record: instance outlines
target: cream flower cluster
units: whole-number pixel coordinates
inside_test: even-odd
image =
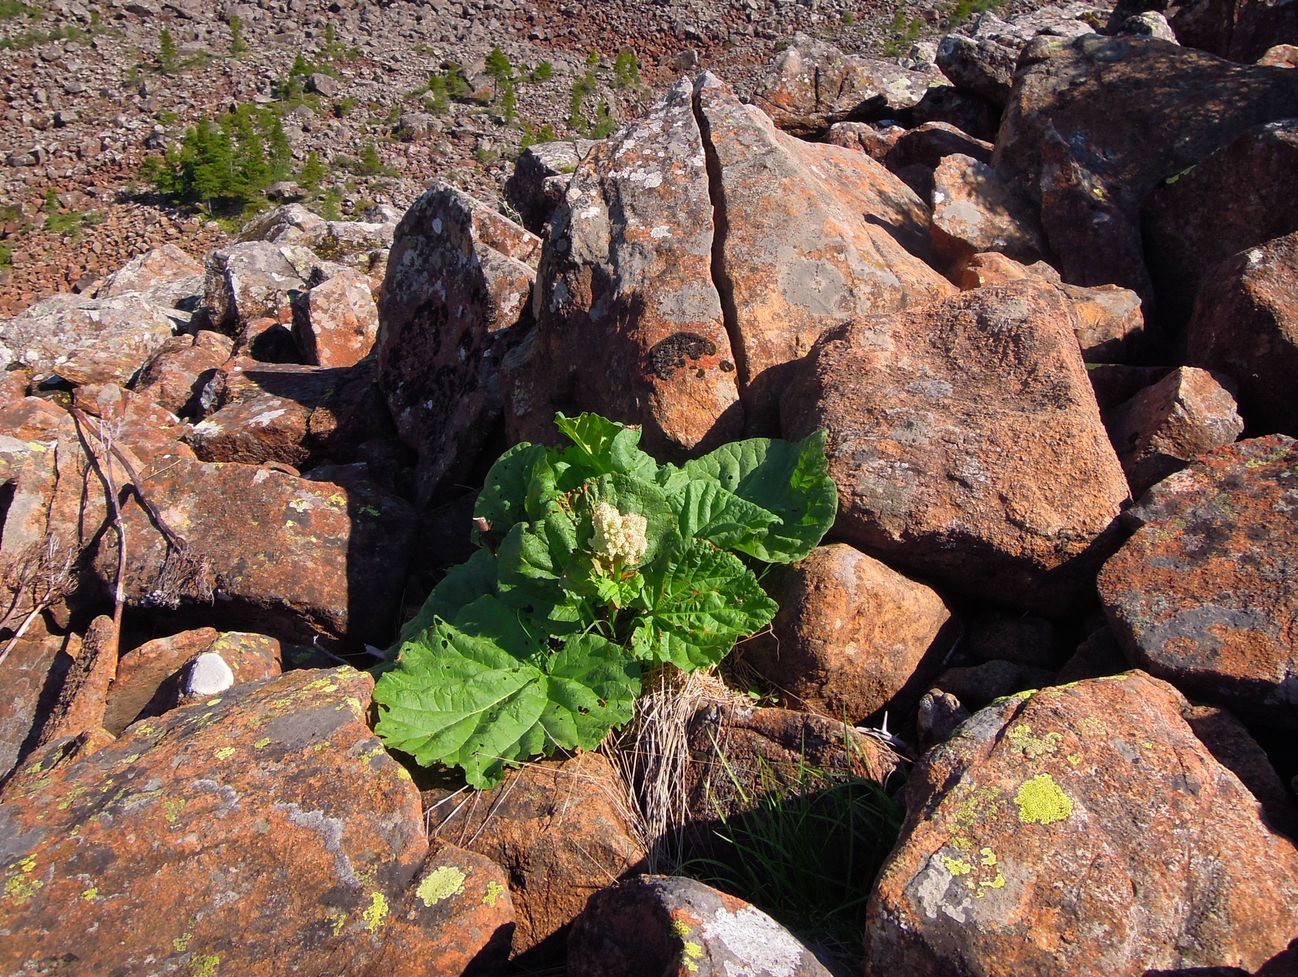
[[[619,563],[625,566],[636,566],[642,561],[648,546],[646,534],[647,524],[646,518],[636,513],[623,514],[606,502],[599,502],[593,512],[594,535],[591,542],[592,549],[598,557],[611,563]]]

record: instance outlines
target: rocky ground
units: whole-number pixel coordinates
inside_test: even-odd
[[[322,187],[338,187],[342,214],[359,214],[373,201],[406,208],[434,178],[444,178],[489,200],[497,199],[526,127],[569,133],[569,95],[592,53],[599,57],[588,113],[604,98],[619,119],[637,115],[680,70],[696,63],[714,67],[745,90],[755,73],[795,31],[804,30],[849,44],[906,53],[917,32],[891,29],[891,10],[871,2],[772,3],[743,0],[728,3],[600,4],[473,2],[461,4],[268,3],[219,5],[141,2],[20,4],[0,23],[0,90],[5,105],[0,130],[0,232],[11,256],[0,301],[0,312],[14,313],[41,296],[79,287],[148,248],[171,241],[199,254],[229,239],[228,230],[148,195],[139,171],[144,158],[178,139],[186,127],[240,103],[274,104],[272,94],[300,54],[309,60],[321,89],[286,111],[285,125],[298,165],[314,150],[334,168]],[[482,75],[484,57],[497,44],[520,71],[518,120],[505,124],[498,108],[468,98],[432,112],[425,105],[428,76],[456,60],[489,102],[492,88]],[[613,62],[623,48],[636,52],[645,88],[614,85]],[[391,174],[352,174],[346,166],[371,141]],[[165,73],[159,63],[161,31],[168,30],[177,48],[175,63]],[[919,4],[912,12],[930,34],[943,14]],[[544,61],[554,68],[551,78],[531,81],[528,72]],[[232,51],[232,17],[243,45]],[[52,189],[60,204],[45,207]]]
[[[1,52],[9,60],[10,193],[26,207],[54,180],[64,207],[102,207],[107,218],[59,247],[100,252],[75,266],[80,289],[25,303],[59,279],[24,262],[51,236],[15,221],[14,315],[0,321],[0,558],[6,607],[0,629],[0,974],[418,974],[569,972],[582,975],[1289,975],[1298,973],[1298,529],[1298,203],[1298,27],[1290,7],[1243,1],[1231,7],[1054,6],[984,15],[907,60],[880,51],[893,27],[846,25],[839,6],[569,9],[362,7],[315,12],[238,8],[252,51],[116,88],[130,61],[89,58],[170,23],[187,58],[230,34],[180,6],[58,11],[92,34]],[[368,671],[446,570],[472,554],[473,504],[488,464],[518,440],[555,441],[554,412],[594,411],[639,426],[645,449],[678,460],[742,437],[801,438],[823,428],[839,507],[832,531],[806,559],[762,581],[780,611],[718,671],[650,678],[631,722],[597,751],[527,764],[484,792],[383,746]],[[255,98],[329,22],[343,75],[374,128],[306,108],[292,137],[299,153],[401,124],[401,84],[500,32],[516,66],[546,51],[557,81],[536,84],[535,121],[559,120],[598,29],[641,44],[648,89],[609,88],[627,122],[615,135],[533,145],[514,164],[481,151],[506,139],[486,108],[458,102],[411,142],[380,142],[395,175],[352,184],[346,214],[320,216],[309,193],[235,228],[183,217],[163,226],[157,203],[116,197],[158,126],[180,125],[219,99]],[[739,851],[718,843],[824,813],[847,786],[847,805],[801,849],[781,834],[777,892],[719,873]],[[116,101],[122,124],[91,138],[80,97]],[[866,814],[879,850],[862,864],[840,828]],[[668,67],[689,46],[714,71]],[[806,904],[831,891],[835,924]],[[848,51],[815,35],[832,23]]]

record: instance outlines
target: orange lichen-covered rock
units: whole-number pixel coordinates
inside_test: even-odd
[[[438,977],[499,958],[507,948],[512,914],[502,871],[479,857],[447,848],[428,853],[417,789],[365,725],[372,679],[351,669],[299,672],[240,688],[132,727],[116,742],[45,771],[38,756],[6,790],[0,807],[0,927],[0,973],[18,973],[33,966],[45,972],[234,974],[261,977],[289,973]],[[51,745],[49,761],[59,760],[66,742]]]
[[[583,910],[590,896],[613,880],[638,869],[647,852],[630,819],[624,785],[610,762],[598,753],[586,753],[565,761],[550,761],[528,765],[508,776],[502,786],[464,798],[454,795],[430,799],[429,821],[436,836],[445,843],[463,846],[510,869],[509,883],[517,916],[514,949],[519,954],[549,942]]]
[[[1104,566],[1097,584],[1112,630],[1129,659],[1198,699],[1226,706],[1247,721],[1298,727],[1298,579],[1298,525],[1292,516],[1298,503],[1298,442],[1281,434],[1232,444],[1209,452],[1155,486],[1123,517],[1141,528]]]
[[[871,555],[955,589],[1017,607],[1052,613],[1091,595],[1094,572],[1105,555],[1120,506],[1127,498],[1126,482],[1100,418],[1077,344],[1072,306],[1055,286],[1039,279],[1024,279],[964,293],[942,304],[861,319],[828,334],[802,363],[783,400],[784,435],[796,438],[827,427],[829,467],[840,497],[836,534]]]
[[[817,547],[803,560],[778,576],[771,591],[780,608],[769,632],[755,636],[739,648],[744,663],[752,667],[791,704],[856,724],[886,708],[900,695],[911,705],[925,689],[954,639],[950,610],[936,592],[843,543]]]
[[[1186,702],[1173,688],[1138,671],[1003,699],[964,722],[952,739],[927,754],[912,774],[907,789],[908,819],[867,911],[867,974],[873,977],[902,973],[920,977],[972,973],[995,977],[1098,973],[1119,977],[1235,966],[1252,972],[1284,950],[1298,928],[1298,853],[1289,839],[1274,833],[1261,816],[1258,802],[1235,774],[1218,762],[1182,717]]]

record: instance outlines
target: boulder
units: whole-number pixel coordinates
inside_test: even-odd
[[[867,975],[980,973],[989,977],[1100,973],[1122,977],[1236,966],[1250,973],[1285,949],[1298,924],[1298,853],[1290,840],[1274,833],[1260,815],[1258,802],[1236,775],[1216,760],[1182,717],[1186,702],[1173,688],[1138,671],[1003,700],[980,712],[918,763],[907,784],[907,823],[870,901],[866,923]]]
[[[771,591],[780,608],[770,630],[741,645],[741,657],[791,705],[858,725],[886,708],[896,715],[911,706],[937,670],[954,639],[951,612],[938,594],[843,543],[817,547],[807,558],[781,574]]]
[[[381,297],[378,340],[379,382],[400,438],[417,454],[416,497],[423,504],[444,485],[467,474],[502,411],[499,371],[501,361],[530,325],[531,292],[540,243],[534,235],[459,191],[439,183],[422,196],[405,215],[396,233]]]
[[[369,354],[374,345],[378,330],[378,310],[372,294],[368,278],[359,271],[346,270],[313,287],[299,296],[293,307],[293,334],[305,361],[310,364],[326,367],[350,367]]]
[[[160,305],[171,307],[194,300],[203,294],[204,266],[172,243],[166,243],[133,258],[123,266],[103,279],[94,293],[95,298],[111,298],[130,293],[143,293],[148,300]]]
[[[1017,60],[1024,48],[1039,33],[1054,38],[1070,38],[1094,32],[1090,20],[1100,11],[1089,3],[1067,3],[1060,5],[1051,5],[1004,20],[989,11],[983,12],[962,29],[943,38],[939,44],[936,55],[937,66],[957,88],[982,98],[1000,111],[1008,103]]]
[[[1105,420],[1134,497],[1138,498],[1147,489],[1208,450],[1232,443],[1243,432],[1244,424],[1236,411],[1236,403],[1228,388],[1234,382],[1194,367],[1179,367],[1167,376],[1115,409]]]
[[[952,154],[941,159],[934,173],[933,204],[931,231],[935,258],[945,267],[952,268],[980,252],[1000,252],[1026,265],[1043,259],[1045,244],[1031,202],[1020,192],[1000,179],[991,167],[966,155]]]
[[[42,617],[38,617],[0,662],[0,684],[5,690],[0,700],[0,785],[30,751],[39,737],[45,717],[56,698],[68,669],[80,653],[80,637],[73,633],[61,634]],[[6,646],[14,639],[8,631],[3,641]]]
[[[662,452],[699,451],[749,432],[775,434],[775,404],[787,364],[803,355],[821,333],[844,318],[927,301],[949,294],[949,285],[905,247],[927,255],[927,212],[907,188],[866,156],[836,147],[804,143],[782,133],[707,73],[693,85],[681,81],[647,117],[591,153],[576,171],[564,204],[554,216],[539,276],[538,320],[535,341],[509,370],[510,440],[546,440],[553,410],[591,410],[644,425],[646,447]]]
[[[1145,249],[1158,298],[1160,314],[1172,329],[1180,331],[1189,319],[1194,301],[1207,273],[1222,261],[1276,238],[1298,231],[1298,205],[1289,175],[1298,171],[1298,120],[1288,119],[1251,128],[1203,160],[1159,184],[1147,198],[1144,210]]]
[[[149,716],[160,715],[173,706],[184,686],[180,679],[188,664],[205,655],[219,656],[228,675],[229,685],[272,677],[281,673],[283,654],[279,641],[264,635],[235,632],[222,634],[213,628],[201,628],[149,641],[123,654],[118,663],[116,678],[109,691],[103,725],[111,733],[118,735],[132,723]]]
[[[848,723],[804,711],[763,707],[728,696],[703,699],[686,722],[685,739],[688,755],[680,782],[672,781],[671,790],[682,792],[691,832],[704,843],[713,841],[709,830],[719,822],[755,811],[769,793],[804,793],[824,788],[827,778],[860,777],[886,785],[902,762],[886,742],[861,732]]]
[[[211,379],[214,373],[229,357],[233,349],[232,341],[222,334],[202,329],[197,334],[176,336],[162,344],[137,375],[132,386],[135,391],[154,400],[161,407],[178,416],[192,416],[200,411],[198,399],[203,388]]]
[[[994,166],[1041,200],[1041,222],[1066,280],[1081,285],[1119,284],[1148,297],[1152,291],[1145,266],[1138,217],[1145,198],[1163,181],[1185,170],[1256,125],[1291,116],[1298,96],[1298,73],[1227,62],[1208,54],[1149,38],[1087,36],[1067,42],[1040,37],[1023,52],[1013,93],[998,136]]]
[[[1298,529],[1289,515],[1298,498],[1294,468],[1298,461],[1298,443],[1280,434],[1236,443],[1205,453],[1188,467],[1157,484],[1124,516],[1138,531],[1105,565],[1097,585],[1109,624],[1129,659],[1199,700],[1226,706],[1247,722],[1298,728],[1298,640],[1293,623],[1298,619],[1298,576],[1292,571],[1298,558]]]
[[[280,244],[300,244],[310,247],[324,239],[329,223],[300,204],[292,203],[277,208],[255,217],[242,228],[236,239],[238,243],[253,242],[266,242]]]
[[[1116,544],[1113,523],[1129,492],[1101,421],[1078,349],[1071,306],[1055,286],[1041,280],[1025,279],[964,293],[944,303],[856,321],[829,333],[802,364],[783,401],[784,435],[796,438],[827,427],[829,466],[840,496],[835,535],[872,555],[950,587],[1004,605],[1054,614],[1087,598],[1095,569]]]
[[[0,946],[0,971],[63,968],[68,958],[90,973],[158,972],[265,975],[289,972],[429,976],[461,972],[472,963],[503,962],[512,916],[503,871],[482,857],[450,848],[430,848],[425,838],[418,793],[406,771],[388,756],[365,722],[373,680],[348,668],[302,672],[236,687],[218,697],[133,726],[114,743],[72,760],[59,762],[63,742],[54,744],[6,787],[0,811],[0,873],[5,883],[5,939]],[[106,912],[130,925],[103,926]]]
[[[543,235],[552,213],[563,199],[572,174],[580,161],[596,143],[589,140],[559,140],[531,145],[519,155],[504,189],[505,198],[519,216],[522,224],[528,231],[539,236]]]
[[[781,129],[799,136],[822,135],[833,122],[870,117],[883,117],[912,108],[941,77],[932,64],[910,69],[893,60],[846,53],[832,44],[799,32],[756,81],[752,101]]]
[[[199,399],[210,413],[187,436],[201,460],[258,464],[271,460],[297,467],[325,458],[348,459],[366,442],[391,435],[391,424],[376,384],[377,363],[370,359],[350,368],[311,367],[294,364],[267,364],[245,358],[235,358],[214,375]]]
[[[135,457],[155,468],[162,468],[178,459],[194,460],[194,453],[181,440],[189,430],[188,425],[144,396],[111,383],[80,386],[73,393],[73,404],[90,418],[96,434],[108,434],[113,440],[128,444]]]
[[[239,335],[252,320],[267,318],[283,324],[292,321],[291,302],[296,294],[306,290],[312,269],[318,262],[316,255],[300,245],[248,241],[212,252],[206,258],[203,306],[209,327],[232,335]]]
[[[1076,323],[1075,333],[1085,361],[1089,364],[1116,362],[1128,363],[1156,348],[1156,336],[1153,330],[1148,329],[1140,296],[1132,290],[1115,285],[1098,285],[1089,287],[1063,283],[1059,289],[1072,303]]]
[[[568,972],[575,977],[731,977],[740,973],[749,977],[831,977],[829,972],[808,949],[771,917],[745,901],[689,878],[649,875],[626,880],[596,893],[574,925],[568,940]]]
[[[1298,370],[1298,231],[1248,250],[1209,270],[1200,289],[1186,335],[1188,363],[1227,374],[1238,383],[1240,408],[1251,433],[1278,431],[1298,435],[1298,404],[1293,395],[1293,380]]]
[[[18,316],[0,321],[0,341],[12,351],[15,364],[31,370],[34,382],[57,376],[74,384],[104,382],[127,385],[143,364],[176,332],[186,328],[190,314],[153,303],[135,292],[102,299],[62,294],[38,301]]]
[[[636,871],[648,852],[629,817],[624,783],[607,759],[598,753],[587,753],[568,760],[530,764],[508,776],[502,786],[461,799],[455,791],[427,796],[431,832],[444,842],[472,850],[507,868],[514,909],[518,917],[512,945],[516,955],[532,950],[553,951],[560,947],[568,924],[582,912],[589,898],[615,879]]]

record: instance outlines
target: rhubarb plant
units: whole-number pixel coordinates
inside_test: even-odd
[[[559,751],[595,748],[610,730],[630,720],[645,670],[665,663],[687,671],[717,664],[741,640],[766,627],[777,609],[757,578],[766,564],[795,562],[808,554],[833,523],[838,503],[819,431],[800,442],[753,439],[730,443],[684,465],[660,464],[639,447],[640,430],[589,413],[572,418],[559,414],[555,423],[570,443],[560,448],[524,443],[510,449],[492,466],[474,510],[476,554],[448,573],[400,635],[374,689],[380,717],[375,730],[388,746],[412,755],[421,765],[459,766],[473,788],[493,787],[511,765]]]

